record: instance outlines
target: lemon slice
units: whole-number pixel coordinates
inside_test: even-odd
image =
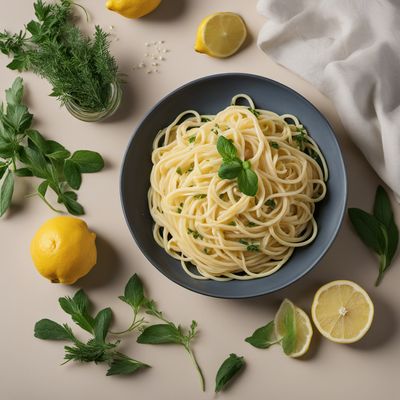
[[[321,287],[315,295],[312,306],[312,318],[317,328],[322,335],[331,340],[338,343],[353,343],[359,340],[366,334],[370,327],[374,316],[374,306],[369,296],[360,286],[353,282],[345,280],[338,280],[329,283]]]
[[[275,317],[275,334],[277,338],[281,339],[288,334],[287,329],[287,322],[285,322],[285,318],[287,318],[288,314],[292,312],[294,316],[295,344],[293,351],[288,354],[291,357],[296,358],[305,354],[309,348],[313,334],[313,330],[310,319],[306,313],[286,298],[282,303]]]
[[[218,12],[203,19],[198,28],[195,45],[195,51],[214,57],[223,58],[228,57],[237,52],[245,40],[247,35],[246,27],[242,18],[237,14],[229,12]]]

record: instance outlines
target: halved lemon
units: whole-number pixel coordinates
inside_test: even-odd
[[[344,280],[338,280],[329,283],[321,287],[315,295],[312,306],[312,318],[316,327],[322,335],[331,340],[338,343],[353,343],[359,340],[366,334],[370,327],[374,316],[374,306],[369,296],[364,289],[352,281]]]
[[[295,306],[289,299],[285,299],[282,303],[275,317],[275,334],[277,338],[283,338],[287,333],[287,328],[285,323],[285,319],[288,313],[293,312],[295,319],[295,329],[296,341],[294,351],[287,355],[291,357],[296,358],[305,354],[309,349],[313,333],[313,329],[309,317],[303,310]]]
[[[239,50],[247,36],[247,32],[245,24],[242,18],[237,14],[229,12],[219,12],[208,16],[202,20],[198,28],[195,45],[195,51],[214,57],[223,58],[231,56]]]

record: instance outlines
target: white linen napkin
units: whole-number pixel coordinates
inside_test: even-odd
[[[393,191],[400,202],[400,0],[258,0],[257,11],[266,17],[266,21],[259,34],[258,44],[263,51],[284,66],[292,70],[316,86],[332,100],[347,132],[379,175]]]

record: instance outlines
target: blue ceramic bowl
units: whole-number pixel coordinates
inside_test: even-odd
[[[282,288],[296,281],[312,269],[321,259],[335,239],[344,215],[347,193],[345,168],[340,149],[332,128],[324,117],[310,102],[293,90],[277,82],[260,76],[237,73],[228,73],[209,76],[193,81],[177,89],[164,98],[150,111],[137,128],[127,148],[121,174],[121,199],[126,221],[136,242],[149,261],[163,274],[176,283],[197,293],[224,298],[245,298],[267,294]],[[149,178],[152,166],[151,161],[152,142],[158,131],[169,124],[181,112],[188,109],[194,109],[203,114],[214,114],[228,106],[232,97],[239,93],[245,93],[251,96],[258,108],[271,110],[279,114],[290,113],[296,115],[319,145],[326,159],[330,173],[327,197],[318,205],[315,216],[319,227],[319,232],[314,242],[306,247],[297,249],[287,263],[277,272],[267,277],[246,281],[236,281],[220,282],[209,280],[196,280],[187,275],[182,269],[179,262],[171,257],[154,242],[152,231],[153,222],[148,209],[147,194],[149,187]]]

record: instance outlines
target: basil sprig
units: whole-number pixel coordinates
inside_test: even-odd
[[[237,356],[237,355],[232,353],[221,365],[217,373],[216,377],[216,381],[215,392],[219,392],[219,391],[223,390],[230,380],[243,368],[245,364],[244,357]]]
[[[378,286],[381,282],[385,273],[390,266],[397,249],[399,241],[399,231],[394,218],[393,212],[389,198],[386,192],[382,186],[378,186],[375,197],[373,211],[372,215],[358,208],[349,208],[348,213],[351,222],[357,234],[364,244],[378,254],[379,258],[379,273],[374,286]]]
[[[217,149],[219,153],[223,158],[223,162],[218,172],[219,177],[222,179],[237,179],[239,190],[246,195],[251,196],[255,196],[258,190],[258,178],[256,173],[251,168],[251,163],[247,160],[243,161],[237,157],[237,150],[232,141],[220,135],[217,142]]]

